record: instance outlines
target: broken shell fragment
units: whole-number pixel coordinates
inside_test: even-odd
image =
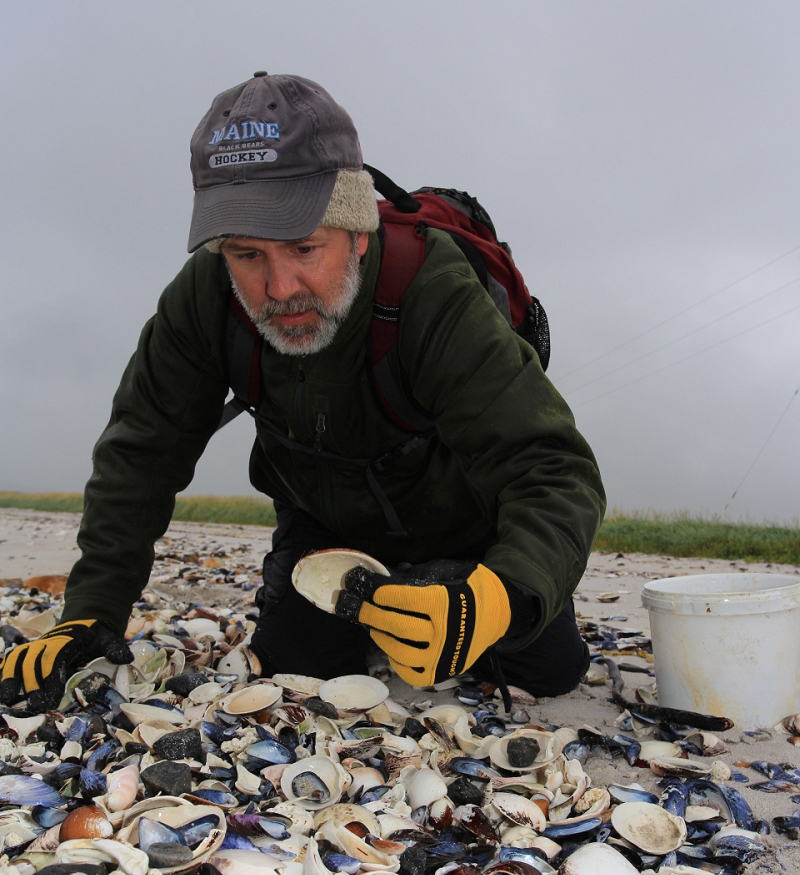
[[[543,831],[547,824],[545,817],[541,809],[533,800],[508,792],[497,792],[492,795],[491,805],[502,815],[516,824],[529,827],[539,832]]]

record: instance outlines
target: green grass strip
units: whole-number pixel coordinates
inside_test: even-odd
[[[595,548],[599,550],[662,555],[778,563],[800,565],[800,528],[765,524],[730,523],[676,515],[671,518],[650,518],[634,515],[613,514],[604,520]]]
[[[614,510],[604,520],[595,548],[599,550],[690,557],[781,563],[800,565],[800,526],[744,523],[730,523],[690,516],[686,514],[626,513]],[[182,496],[177,499],[173,520],[185,521],[275,526],[275,511],[268,498],[227,496]],[[83,498],[80,493],[40,493],[0,492],[0,506],[52,511],[83,512]]]
[[[172,520],[250,525],[274,526],[276,519],[272,502],[268,498],[232,496],[179,496],[176,501]],[[79,493],[40,493],[0,492],[0,507],[79,513],[83,511],[83,495]]]

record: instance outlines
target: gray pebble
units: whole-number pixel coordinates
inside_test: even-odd
[[[186,863],[191,860],[193,855],[192,851],[188,846],[175,843],[152,843],[146,851],[151,868],[163,869]]]

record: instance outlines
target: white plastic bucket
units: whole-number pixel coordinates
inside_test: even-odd
[[[800,712],[800,577],[785,575],[739,573],[701,575],[663,579],[646,583],[641,598],[649,613],[659,700],[661,706],[732,718],[737,728],[746,730],[773,726],[786,716]]]

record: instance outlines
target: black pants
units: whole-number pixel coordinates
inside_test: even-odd
[[[302,556],[314,550],[349,546],[340,537],[324,529],[310,516],[300,511],[277,506],[278,527],[273,537],[273,550],[265,557],[263,573],[264,585],[257,593],[255,601],[261,612],[250,646],[262,662],[262,674],[287,673],[302,674],[326,679],[347,674],[363,674],[369,635],[366,629],[318,609],[295,591],[290,580],[292,568]],[[468,672],[479,679],[497,682],[492,660],[497,660],[507,683],[518,686],[539,697],[561,695],[575,688],[589,667],[589,653],[576,625],[574,610],[571,601],[531,645],[517,652],[487,654],[478,659]],[[479,561],[484,551],[483,545],[474,558]],[[461,556],[436,558],[469,558]]]

